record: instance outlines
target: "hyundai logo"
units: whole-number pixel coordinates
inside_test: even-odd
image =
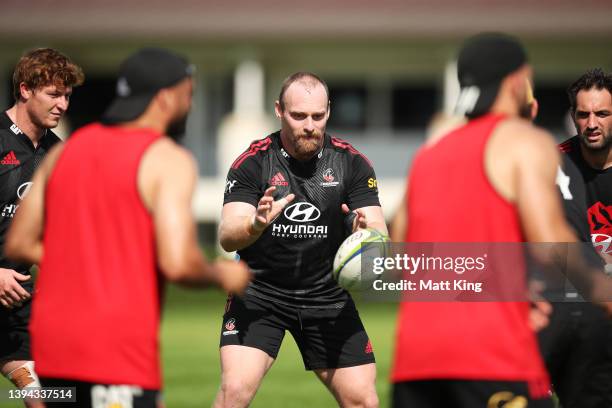
[[[296,203],[290,206],[285,209],[284,214],[286,218],[292,221],[299,222],[308,222],[316,220],[320,217],[321,213],[319,209],[313,205],[309,203],[305,202],[299,202],[301,203]]]
[[[17,190],[17,195],[19,199],[23,199],[29,191],[33,183],[31,182],[27,182],[20,185]]]

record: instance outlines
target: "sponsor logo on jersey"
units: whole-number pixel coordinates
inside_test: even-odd
[[[236,334],[240,331],[236,330],[235,331],[236,326],[236,322],[235,318],[229,318],[224,325],[225,330],[223,332],[223,336]]]
[[[285,218],[290,221],[296,222],[301,224],[286,224],[275,222],[272,225],[272,236],[284,238],[301,239],[320,239],[327,238],[327,225],[306,225],[305,223],[314,221],[320,218],[321,212],[317,207],[310,203],[306,202],[300,202],[291,205],[285,209],[284,214]]]
[[[5,204],[0,214],[2,217],[9,218],[13,218],[19,206],[19,204]]]
[[[309,222],[317,220],[321,216],[321,211],[317,207],[310,203],[306,202],[300,202],[291,205],[285,209],[284,214],[286,218],[292,221],[299,222]]]
[[[272,186],[286,186],[289,184],[281,172],[278,172],[270,179],[269,184]]]
[[[0,215],[5,218],[13,218],[20,204],[8,203],[3,206]],[[23,200],[30,190],[33,183],[31,182],[27,182],[21,184],[17,189],[16,193],[19,199]]]
[[[378,187],[377,184],[377,179],[373,178],[369,178],[368,181],[368,187],[372,189],[374,189]]]
[[[323,172],[322,176],[324,181],[320,184],[321,186],[326,187],[334,187],[338,185],[340,181],[335,181],[335,178],[333,174],[333,171],[330,167]]]
[[[487,408],[525,408],[528,406],[528,402],[527,398],[521,395],[516,395],[509,391],[502,391],[494,394],[490,397],[487,403]]]
[[[296,238],[300,239],[307,238],[327,238],[327,226],[299,225],[294,225],[276,224],[276,223],[272,225],[272,236],[287,238]]]
[[[17,195],[19,199],[23,200],[30,190],[33,184],[32,182],[27,182],[20,185],[17,190]]]
[[[10,130],[15,134],[18,135],[23,133],[19,127],[15,124],[13,124],[10,126]]]
[[[589,208],[587,212],[591,233],[592,243],[600,253],[607,254],[612,254],[612,206],[605,206],[602,202],[597,202]]]
[[[91,403],[92,408],[106,408],[110,407],[115,408],[130,408],[134,406],[134,399],[143,396],[144,393],[142,388],[136,386],[122,385],[101,385],[97,384],[91,387]]]
[[[225,190],[224,193],[226,194],[230,194],[232,193],[232,189],[235,185],[237,182],[237,180],[231,180],[231,182],[228,178],[228,180],[226,180]]]
[[[364,353],[369,354],[373,353],[373,348],[370,340],[368,338],[368,341],[365,347]]]
[[[11,150],[8,154],[4,156],[4,157],[0,162],[1,165],[16,165],[20,164],[20,162],[17,158],[14,152],[14,151]]]

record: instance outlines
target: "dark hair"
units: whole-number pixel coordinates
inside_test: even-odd
[[[41,48],[32,50],[23,55],[17,64],[13,76],[13,95],[17,101],[20,97],[20,84],[25,83],[30,89],[35,90],[41,87],[50,85],[54,85],[60,88],[79,86],[84,82],[84,75],[82,69],[77,65],[72,62],[69,58],[58,51],[50,48]]]
[[[576,100],[578,92],[582,90],[589,90],[593,88],[599,90],[606,89],[612,96],[612,75],[606,73],[600,68],[596,68],[588,71],[579,78],[569,87],[567,91],[572,112],[575,112],[576,108]]]
[[[328,100],[329,105],[329,90],[327,85],[325,81],[315,74],[308,72],[296,72],[288,77],[284,80],[282,85],[278,100],[281,108],[281,110],[285,110],[284,95],[289,86],[295,82],[317,82],[323,86],[325,90]]]

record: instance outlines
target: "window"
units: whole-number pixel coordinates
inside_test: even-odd
[[[557,134],[565,134],[565,118],[569,108],[569,102],[565,87],[554,85],[538,85],[536,82],[535,96],[539,104],[539,112],[537,117],[535,123]]]
[[[401,130],[418,128],[425,129],[433,115],[437,110],[438,91],[433,85],[429,86],[414,86],[402,84],[393,88],[392,95],[392,126],[394,130]]]
[[[328,126],[335,129],[350,130],[361,130],[365,128],[366,124],[366,90],[364,86],[360,85],[349,85],[335,86],[329,85],[332,114],[330,117]]]

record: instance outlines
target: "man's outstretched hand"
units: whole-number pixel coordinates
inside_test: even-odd
[[[290,194],[274,202],[273,194],[277,187],[272,186],[267,189],[262,197],[259,201],[253,218],[251,227],[254,232],[259,233],[261,232],[278,217],[280,213],[288,204],[294,200],[295,196],[294,194]]]
[[[367,219],[364,213],[361,209],[353,210],[354,217],[352,223],[352,231],[353,233],[360,229],[364,229],[367,228]],[[348,216],[351,212],[347,204],[342,204],[341,207],[342,211]]]

